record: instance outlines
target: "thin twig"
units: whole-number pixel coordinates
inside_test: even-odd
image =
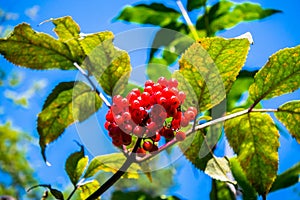
[[[79,187],[80,186],[75,186],[70,194],[67,198],[66,200],[70,200],[75,193]]]
[[[198,40],[199,38],[197,31],[195,27],[191,21],[191,20],[188,14],[181,1],[182,0],[176,0],[177,5],[179,8],[182,14],[182,15],[186,22],[189,28],[190,29],[193,36],[195,40]]]
[[[246,114],[249,113],[249,109],[234,113],[217,119],[210,121],[200,125],[196,126],[194,132],[193,129],[190,129],[190,130],[186,132],[186,137],[187,137],[195,133],[195,131],[200,130],[213,125],[223,122],[227,120],[235,118]],[[176,144],[178,142],[174,137],[174,139],[170,141],[161,147],[155,152],[151,153],[153,154],[148,154],[145,156],[141,158],[137,158],[137,162],[143,162],[150,159],[164,150]],[[251,112],[276,112],[279,110],[275,109],[252,109]]]
[[[110,102],[107,99],[100,90],[99,90],[91,79],[88,73],[82,69],[75,61],[73,64],[80,72],[88,81],[90,85],[91,85],[93,89],[98,95],[108,108],[112,107],[111,106]]]

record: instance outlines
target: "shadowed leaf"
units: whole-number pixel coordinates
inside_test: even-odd
[[[176,10],[167,7],[162,4],[158,3],[153,3],[149,5],[145,4],[137,4],[139,5],[125,7],[120,14],[116,19],[118,20],[122,20],[130,22],[134,22],[142,24],[148,24],[157,25],[163,27],[164,27],[175,21],[180,17],[180,12],[179,14]]]
[[[66,128],[77,120],[79,121],[83,121],[86,119],[100,108],[102,103],[100,98],[95,91],[92,90],[89,86],[82,82],[63,82],[58,85],[54,89],[45,102],[42,112],[38,116],[38,131],[40,138],[40,145],[43,157],[46,161],[45,152],[46,145],[47,145],[55,140],[60,136],[61,136],[65,129]]]
[[[210,194],[210,200],[223,200],[221,199],[230,200],[235,200],[236,198],[234,194],[228,186],[229,185],[225,182],[219,181],[213,179],[212,182],[212,188]]]
[[[88,157],[84,155],[84,148],[85,147],[81,146],[81,150],[77,152],[75,152],[68,157],[65,164],[65,169],[73,185],[76,187],[77,184],[88,163]]]
[[[188,0],[187,3],[187,9],[188,11],[192,11],[192,10],[200,8],[205,5],[207,0]]]

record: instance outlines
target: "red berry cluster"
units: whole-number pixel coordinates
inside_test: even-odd
[[[159,78],[157,84],[150,80],[146,81],[144,89],[142,93],[139,89],[134,89],[124,98],[119,95],[113,97],[113,103],[110,109],[106,115],[106,120],[105,127],[108,131],[109,135],[112,139],[112,143],[116,146],[126,145],[126,146],[130,145],[132,141],[132,137],[139,137],[144,138],[140,148],[138,148],[137,153],[142,154],[155,151],[158,149],[158,143],[163,135],[168,141],[176,137],[177,140],[181,141],[185,139],[185,133],[179,130],[181,129],[179,128],[188,126],[189,122],[195,118],[197,114],[196,108],[192,107],[188,108],[184,113],[181,109],[181,106],[184,101],[186,96],[185,93],[177,90],[178,83],[176,79],[167,80],[165,77]]]

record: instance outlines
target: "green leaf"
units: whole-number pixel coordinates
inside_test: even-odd
[[[66,128],[77,120],[81,122],[86,119],[100,108],[102,103],[100,98],[95,91],[92,90],[89,86],[82,82],[63,82],[58,85],[55,88],[52,92],[48,97],[44,104],[42,112],[38,116],[38,127],[37,127],[40,138],[39,144],[40,144],[42,154],[44,159],[46,160],[45,151],[46,145],[47,145],[55,140],[60,136],[61,136],[65,129]]]
[[[162,27],[164,27],[175,21],[180,17],[180,13],[173,9],[165,6],[163,4],[157,3],[153,3],[149,5],[145,4],[140,4],[133,6],[128,6],[124,8],[120,14],[116,19],[121,20],[143,24],[149,24],[156,25]]]
[[[204,172],[211,177],[216,180],[233,183],[234,184],[236,184],[236,182],[231,180],[228,176],[227,174],[231,172],[228,159],[224,157],[222,158],[216,157],[214,157],[208,161]]]
[[[249,114],[225,121],[225,132],[230,145],[238,156],[237,158],[241,165],[241,166],[245,173],[248,180],[260,195],[266,195],[270,189],[276,177],[278,166],[278,156],[279,140],[278,142],[279,135],[275,125],[272,119],[268,114],[256,113],[249,113]]]
[[[95,157],[90,163],[85,173],[84,178],[89,178],[93,176],[100,171],[110,172],[115,173],[120,169],[124,162],[125,162],[126,158],[123,153],[113,153],[111,154],[103,155]],[[138,171],[141,169],[139,165],[135,163],[133,163],[127,171],[125,175],[128,178],[138,178]]]
[[[81,146],[81,150],[77,152],[72,153],[67,159],[65,165],[65,169],[73,185],[76,187],[76,186],[82,175],[88,163],[88,157],[84,155],[84,148],[85,147]]]
[[[263,99],[267,99],[287,93],[294,91],[300,87],[300,52],[300,45],[293,48],[289,48],[283,49],[277,52],[270,57],[268,62],[262,69],[258,71],[254,78],[254,83],[250,86],[249,93],[251,98],[256,102],[258,102]]]
[[[192,11],[192,10],[200,8],[205,5],[207,0],[188,0],[187,3],[187,9],[188,11]]]
[[[85,38],[81,41],[81,45],[88,57],[84,60],[83,66],[91,73],[92,73],[100,84],[105,93],[109,95],[118,94],[124,90],[128,82],[131,70],[130,59],[128,53],[124,51],[118,49],[114,47],[113,42],[113,36],[111,32],[101,32],[103,33],[94,34]]]
[[[155,81],[156,81],[162,76],[168,79],[172,78],[171,77],[171,73],[169,69],[168,64],[166,60],[162,58],[152,58],[149,62],[147,66],[147,74],[149,79]]]
[[[60,191],[56,189],[50,188],[50,193],[58,200],[64,200],[63,193]]]
[[[205,145],[204,136],[203,131],[202,133],[201,130],[196,132],[194,137],[189,137],[179,144],[180,149],[181,149],[185,156],[194,166],[203,171],[204,171],[207,165],[207,163],[212,157],[213,156],[209,153],[205,155],[201,154],[201,150],[200,152],[202,146]]]
[[[40,185],[36,185],[31,187],[26,191],[28,192],[32,190],[33,189],[40,187],[48,188],[49,189],[51,194],[56,198],[54,199],[63,200],[64,200],[64,197],[62,192],[56,189],[53,189],[51,185],[43,184],[38,184]]]
[[[282,12],[281,11],[272,9],[264,9],[258,4],[246,2],[239,4],[234,3],[230,1],[220,1],[214,5],[210,8],[209,8],[207,13],[199,18],[196,25],[197,29],[207,29],[207,23],[209,26],[210,35],[214,35],[218,31],[231,28],[242,22],[246,22],[250,21],[263,19],[276,13]]]
[[[129,192],[117,191],[117,190],[112,193],[112,195],[111,200],[129,199],[144,200],[179,200],[179,198],[175,196],[170,196],[166,197],[165,195],[161,195],[161,197],[153,197],[153,195],[145,192],[143,191],[133,191]]]
[[[23,23],[15,27],[13,33],[6,38],[0,40],[0,52],[6,59],[14,64],[33,69],[54,69],[54,68],[66,70],[75,69],[73,65],[74,62],[81,63],[85,56],[81,49],[76,47],[72,48],[69,47],[73,47],[70,43],[66,43],[62,41],[54,39],[54,38],[44,33],[40,33],[36,32],[27,24]]]
[[[275,112],[275,115],[278,119],[280,121],[284,124],[294,138],[296,138],[297,142],[300,143],[300,124],[299,126],[300,118],[300,100],[297,100],[293,101],[286,103],[278,108],[278,112]]]
[[[199,40],[199,43],[195,43],[184,53],[179,61],[180,68],[179,72],[190,85],[196,94],[200,111],[205,111],[220,103],[225,97],[231,88],[246,59],[250,44],[247,39],[225,39],[216,37],[214,38],[204,38]],[[181,86],[179,83],[179,89]]]
[[[229,188],[227,183],[226,182],[218,181],[213,179],[212,182],[212,189],[210,193],[210,200],[219,200],[223,199],[228,200],[235,200],[236,198],[234,194],[230,188]]]
[[[86,199],[88,197],[100,187],[100,185],[98,181],[97,180],[93,180],[88,182],[87,182],[83,184],[79,187],[80,194],[80,198],[82,199]],[[97,198],[100,199],[100,198],[101,197]]]
[[[248,200],[257,199],[257,194],[255,190],[251,185],[248,180],[245,174],[245,173],[241,167],[239,162],[236,157],[232,157],[234,158],[230,158],[230,167],[232,174],[234,178],[237,182],[240,187],[241,187],[244,200]]]
[[[272,192],[285,188],[289,187],[295,184],[299,183],[300,169],[300,162],[299,162],[292,167],[281,174],[277,176],[277,177],[271,188],[270,192]]]

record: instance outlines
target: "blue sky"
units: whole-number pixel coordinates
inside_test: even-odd
[[[35,138],[32,145],[28,147],[29,153],[28,157],[35,169],[37,177],[41,180],[41,183],[49,183],[59,187],[65,186],[68,182],[64,169],[64,163],[69,153],[78,149],[78,147],[72,140],[80,141],[80,135],[76,134],[76,126],[71,126],[59,140],[48,147],[47,152],[48,158],[52,165],[51,167],[46,166],[41,157],[38,142],[38,135],[35,128],[36,124],[36,116],[40,111],[44,100],[55,85],[62,81],[67,81],[74,80],[77,74],[74,72],[64,72],[56,70],[50,71],[33,71],[26,69],[16,67],[1,58],[0,65],[7,73],[14,73],[23,78],[21,84],[15,87],[8,87],[0,89],[1,96],[0,123],[4,123],[7,119],[12,121],[14,126],[19,128],[29,133]],[[107,1],[91,0],[81,1],[61,0],[43,1],[34,0],[30,1],[8,0],[10,1],[0,1],[0,8],[11,13],[12,20],[3,24],[4,26],[8,24],[13,26],[23,22],[30,23],[37,31],[44,31],[52,35],[51,29],[54,27],[49,23],[38,26],[39,23],[50,18],[54,18],[69,15],[80,25],[82,32],[87,33],[109,30],[116,34],[141,26],[120,22],[112,22],[112,19],[117,16],[122,7],[128,4],[138,3],[140,1],[128,0],[119,0],[112,3],[107,3]],[[270,55],[282,48],[295,46],[300,44],[300,37],[299,4],[298,0],[284,1],[280,0],[269,1],[266,0],[262,1],[253,1],[260,3],[264,7],[282,10],[283,13],[275,15],[263,20],[249,23],[244,23],[239,25],[233,29],[226,31],[222,31],[218,35],[226,37],[235,37],[246,32],[251,32],[254,40],[254,45],[252,45],[245,67],[248,69],[256,69],[264,65]],[[199,199],[199,195],[204,199],[208,199],[208,195],[210,190],[210,181],[205,174],[195,171],[186,160],[182,158],[178,161],[181,165],[176,178],[180,186],[172,189],[168,192],[177,194],[187,199]],[[288,135],[283,133],[281,139],[280,158],[279,173],[290,167],[295,163],[299,161],[299,152],[300,148],[292,138]],[[270,199],[279,199],[283,198],[292,200],[298,198],[300,194],[300,184],[270,195]],[[287,95],[264,102],[265,106],[270,108],[278,106],[284,102],[291,99],[300,99],[300,93],[298,89],[293,95]],[[12,103],[11,99],[6,98],[9,91],[19,97],[23,95],[29,99],[29,104],[27,108],[16,106]],[[132,59],[134,63],[139,64],[145,62],[146,56],[135,55]],[[159,1],[164,2],[170,6],[176,8],[174,1],[169,0]],[[102,121],[105,109],[98,116]],[[98,131],[99,127],[92,127],[94,132]],[[38,82],[39,88],[35,87]]]

